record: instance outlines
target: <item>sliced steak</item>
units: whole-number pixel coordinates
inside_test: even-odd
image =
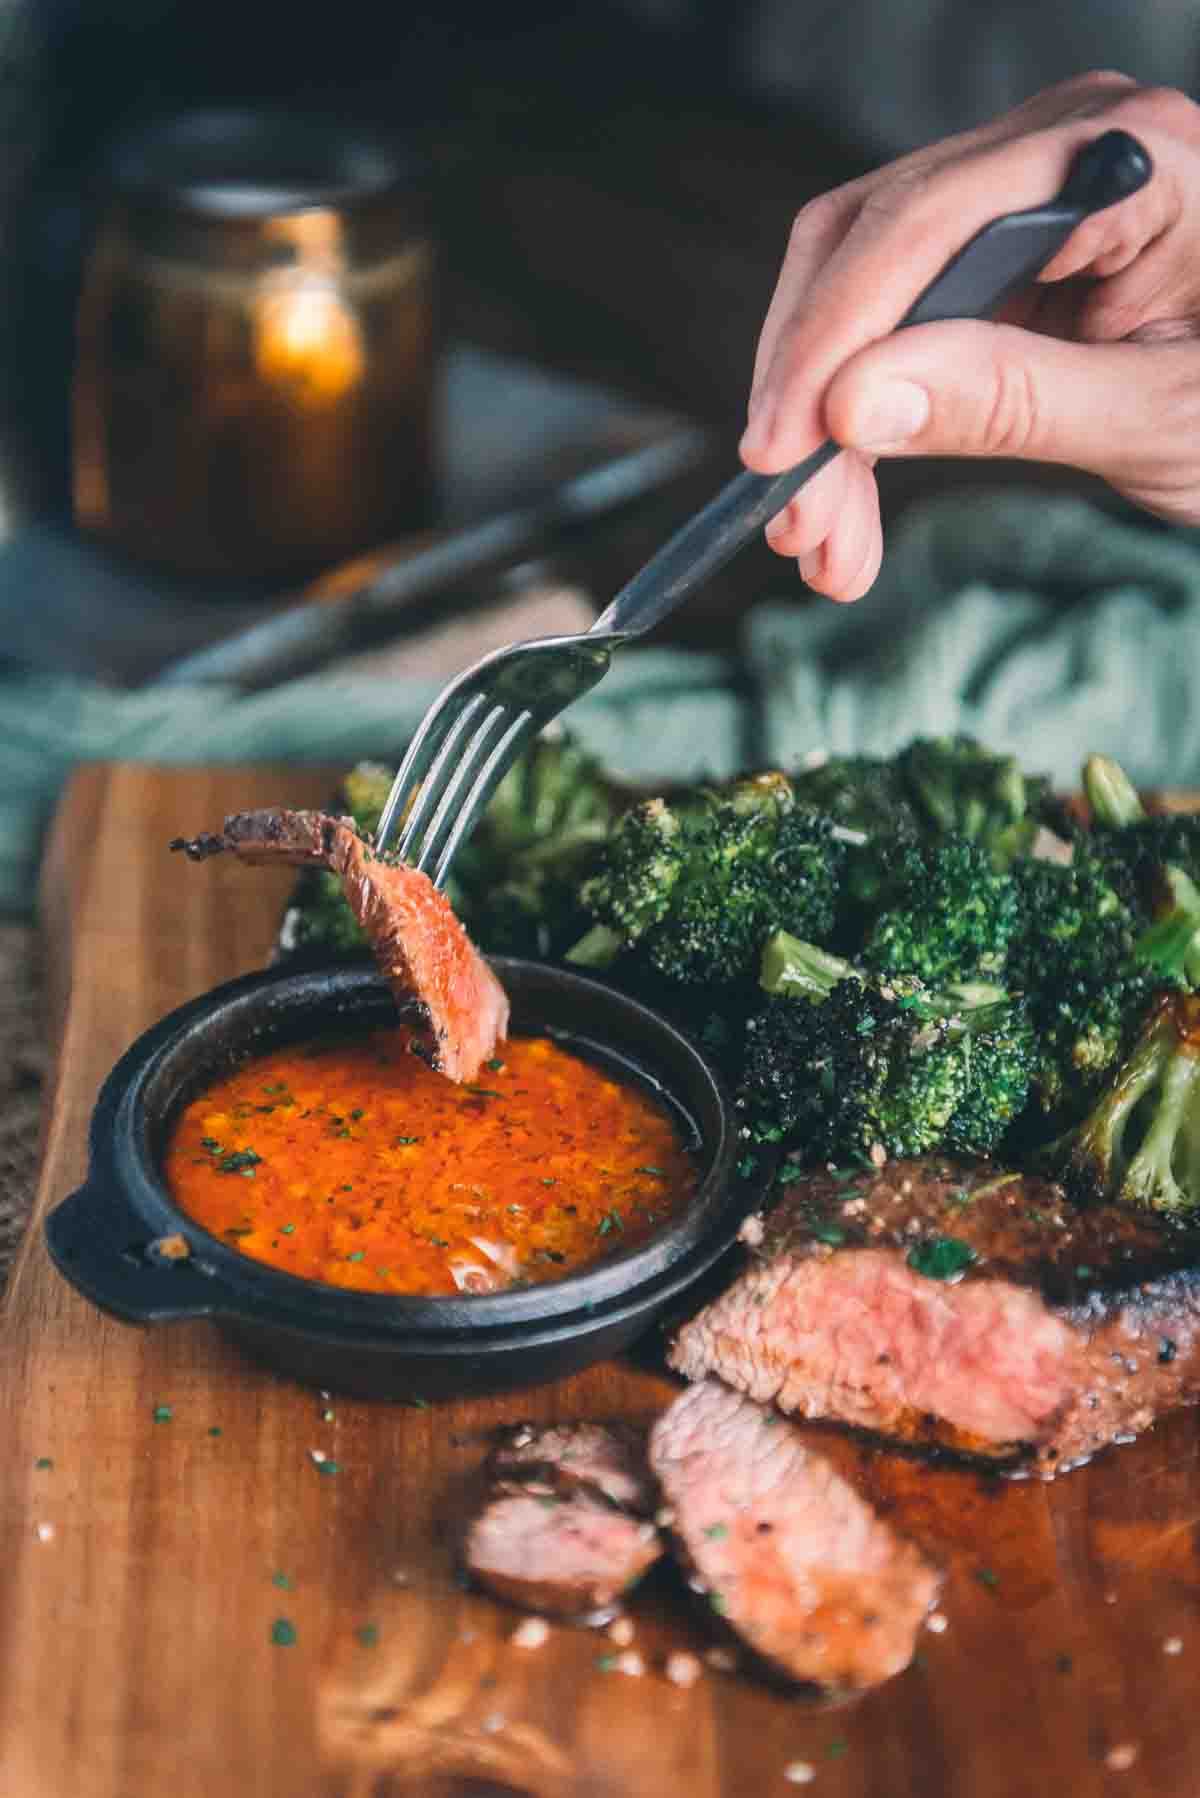
[[[378,859],[350,821],[311,811],[265,810],[228,816],[221,833],[174,839],[170,846],[196,860],[230,851],[246,862],[327,868],[339,878],[351,909],[366,935],[381,970],[403,1001],[415,995],[425,1007],[434,1036],[436,1066],[454,1081],[470,1080],[507,1031],[509,1003],[497,979],[471,943],[447,901],[426,876],[404,865]]]
[[[1147,1429],[1160,1412],[1200,1398],[1200,1231],[1127,1204],[1076,1209],[1057,1186],[1030,1176],[997,1174],[994,1167],[932,1158],[866,1170],[851,1184],[831,1174],[814,1174],[787,1187],[750,1252],[750,1267],[679,1332],[669,1360],[693,1380],[714,1372],[748,1395],[804,1418],[833,1419],[887,1437],[1051,1476]]]
[[[711,1379],[687,1389],[658,1421],[650,1437],[651,1464],[671,1513],[673,1531],[714,1607],[757,1653],[794,1679],[845,1692],[867,1688],[902,1671],[912,1657],[916,1636],[936,1597],[940,1578],[916,1549],[885,1524],[824,1457],[784,1420]]]
[[[472,1524],[465,1543],[466,1567],[482,1585],[500,1598],[538,1612],[579,1621],[598,1621],[615,1609],[622,1597],[662,1555],[662,1543],[655,1525],[579,1492],[567,1497],[516,1492],[495,1495]]]
[[[655,1490],[646,1461],[646,1433],[632,1425],[582,1421],[541,1428],[523,1424],[506,1433],[493,1452],[490,1465],[494,1483],[504,1490],[520,1490],[532,1483],[560,1496],[580,1492],[642,1517],[652,1516],[656,1505]]]

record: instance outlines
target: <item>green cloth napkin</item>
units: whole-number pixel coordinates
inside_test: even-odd
[[[744,653],[759,706],[756,758],[791,765],[810,750],[888,754],[916,735],[963,731],[1074,788],[1086,752],[1113,753],[1141,786],[1200,784],[1200,712],[1191,690],[1200,668],[1200,533],[1168,530],[1142,518],[1116,518],[1083,501],[1020,491],[948,496],[913,510],[893,534],[880,578],[868,596],[852,607],[763,604],[749,619]]]
[[[1011,490],[945,497],[911,512],[890,539],[884,572],[871,595],[853,607],[797,603],[800,587],[750,613],[740,657],[651,649],[624,651],[603,683],[570,712],[571,729],[615,771],[634,778],[720,776],[752,764],[792,765],[812,751],[889,753],[914,735],[964,730],[1073,786],[1086,751],[1114,752],[1141,785],[1200,785],[1200,710],[1192,704],[1191,683],[1200,665],[1200,537],[1110,515],[1082,501]],[[117,692],[68,677],[14,673],[0,679],[0,910],[10,916],[31,912],[42,835],[68,773],[81,762],[114,758],[179,765],[255,761],[340,762],[396,758],[433,693],[428,683],[321,676],[248,697],[221,687]],[[201,828],[214,820],[180,820],[181,829]]]

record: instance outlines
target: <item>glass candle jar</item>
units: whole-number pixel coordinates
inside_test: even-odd
[[[301,578],[431,518],[434,458],[432,411],[437,346],[434,250],[424,187],[413,165],[395,147],[328,121],[264,114],[189,114],[124,141],[111,158],[106,198],[82,286],[73,395],[72,497],[77,524],[135,558],[188,576]]]

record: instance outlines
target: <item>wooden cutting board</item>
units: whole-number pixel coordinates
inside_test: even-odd
[[[422,1409],[328,1398],[260,1371],[205,1323],[140,1330],[104,1318],[55,1276],[34,1227],[12,1284],[0,1334],[0,1793],[7,1798],[664,1798],[741,1798],[786,1791],[789,1764],[807,1762],[822,1798],[1023,1798],[1052,1788],[1079,1797],[1194,1798],[1200,1787],[1200,1608],[1198,1416],[1184,1413],[1054,1485],[994,1483],[842,1444],[842,1463],[947,1567],[943,1631],[925,1635],[914,1667],[866,1699],[835,1710],[715,1669],[684,1690],[662,1676],[666,1651],[710,1646],[714,1628],[670,1576],[656,1577],[632,1603],[644,1677],[614,1671],[602,1636],[559,1628],[536,1650],[509,1644],[516,1616],[455,1583],[453,1548],[490,1429],[504,1421],[654,1413],[676,1388],[645,1357],[512,1397]],[[89,1108],[111,1062],[141,1030],[178,1003],[265,960],[288,882],[229,862],[195,868],[165,853],[168,837],[211,826],[236,807],[319,801],[331,787],[327,771],[163,771],[114,766],[80,772],[60,809],[45,869],[44,911],[58,1055],[38,1204],[40,1219],[83,1175]],[[336,1476],[319,1473],[310,1449],[337,1460]],[[271,1640],[283,1618],[295,1640]]]

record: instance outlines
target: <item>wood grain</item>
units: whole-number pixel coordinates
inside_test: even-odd
[[[786,1765],[810,1761],[821,1798],[1016,1798],[1052,1787],[1078,1797],[1195,1798],[1200,1729],[1193,1698],[1200,1651],[1200,1465],[1195,1414],[1176,1415],[1146,1439],[1052,1485],[992,1483],[834,1441],[841,1462],[946,1566],[945,1633],[927,1635],[911,1670],[856,1705],[830,1711],[743,1677],[709,1672],[688,1691],[663,1679],[665,1652],[715,1643],[716,1620],[697,1611],[672,1577],[656,1575],[632,1606],[648,1673],[633,1680],[598,1665],[607,1645],[592,1633],[559,1629],[536,1651],[507,1645],[515,1616],[455,1584],[454,1546],[490,1429],[505,1420],[654,1413],[674,1389],[646,1354],[525,1395],[422,1409],[322,1398],[257,1369],[205,1323],[138,1331],[100,1316],[53,1274],[35,1228],[23,1253],[0,1328],[0,1794],[12,1798],[515,1798],[730,1798],[787,1791]],[[110,767],[79,773],[61,810],[47,862],[44,895],[49,960],[55,973],[58,1061],[37,1215],[66,1195],[84,1171],[87,1118],[103,1073],[134,1036],[175,1004],[265,960],[287,881],[222,862],[195,869],[164,853],[168,837],[209,826],[234,807],[321,799],[330,782],[319,770],[183,772]],[[1105,1756],[1128,1743],[1138,1752],[1127,1771],[1110,1770]],[[321,1476],[309,1449],[333,1455],[341,1472]],[[277,1618],[295,1626],[294,1644],[271,1643]]]

